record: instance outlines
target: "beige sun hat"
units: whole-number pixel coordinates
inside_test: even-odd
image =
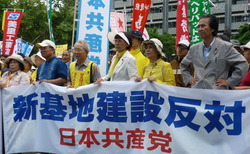
[[[5,61],[7,65],[8,65],[11,59],[17,60],[19,62],[23,65],[23,68],[25,66],[23,57],[17,54],[12,54],[11,56],[7,57]]]
[[[161,56],[166,58],[166,55],[163,53],[162,48],[163,50],[163,45],[161,41],[159,39],[155,38],[151,38],[150,40],[143,41],[141,45],[141,51],[144,52],[145,52],[146,46],[146,45],[150,44],[154,44],[157,50],[160,54]]]
[[[250,49],[250,41],[245,45],[241,45],[240,47],[243,52],[245,47],[246,48]]]

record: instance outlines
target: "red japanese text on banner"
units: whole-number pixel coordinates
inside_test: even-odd
[[[177,12],[176,29],[176,45],[177,45],[179,41],[184,40],[188,40],[190,42],[189,30],[188,19],[188,9],[187,0],[178,0],[177,7]]]
[[[21,11],[7,11],[6,14],[4,30],[3,40],[2,53],[2,54],[11,55],[13,54],[13,51],[16,39],[20,25],[22,17],[23,12]]]
[[[132,30],[136,30],[142,32],[143,32],[147,19],[150,9],[150,5],[151,7],[152,0],[134,0],[133,14],[132,29]]]

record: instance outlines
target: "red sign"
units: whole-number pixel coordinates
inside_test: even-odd
[[[187,0],[178,0],[177,7],[177,12],[176,29],[176,45],[178,44],[180,40],[186,40],[190,42],[189,30],[188,21],[188,9]]]
[[[153,0],[134,0],[133,14],[132,29],[130,30],[135,30],[139,31],[143,33],[143,32],[147,19],[150,9],[152,1]]]
[[[16,42],[16,39],[20,25],[22,17],[23,12],[21,11],[6,11],[5,22],[4,28],[3,43],[2,50],[2,54],[11,55],[13,54],[15,42]]]

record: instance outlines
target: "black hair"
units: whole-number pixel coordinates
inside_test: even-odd
[[[23,71],[25,70],[23,69],[25,69],[23,64],[17,60],[16,61],[18,62],[20,70]],[[7,62],[7,67],[10,68],[10,67],[9,64],[10,66],[10,62],[11,60],[15,60],[16,59],[10,59],[8,63]]]
[[[201,16],[199,20],[206,18],[209,18],[209,27],[213,29],[215,31],[211,34],[213,34],[213,36],[217,36],[219,24],[218,25],[218,21],[215,15],[210,14],[206,14],[202,16]]]
[[[127,32],[123,32],[124,34],[127,38],[129,42],[129,44],[126,48],[127,50],[131,50],[130,49],[132,45],[132,40],[131,35]],[[122,38],[118,35],[117,36],[116,34],[115,39],[119,38],[124,39]],[[126,42],[125,39],[124,41]]]

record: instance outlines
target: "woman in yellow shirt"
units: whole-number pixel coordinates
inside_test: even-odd
[[[150,61],[150,63],[144,67],[143,74],[141,77],[138,77],[134,80],[138,82],[142,80],[140,79],[145,79],[147,78],[149,82],[153,82],[154,81],[165,84],[175,86],[175,78],[174,76],[172,67],[170,63],[166,62],[161,58],[164,57],[166,58],[164,53],[162,51],[163,45],[160,40],[156,39],[157,38],[152,38],[152,39],[144,41],[141,46],[141,50]]]

